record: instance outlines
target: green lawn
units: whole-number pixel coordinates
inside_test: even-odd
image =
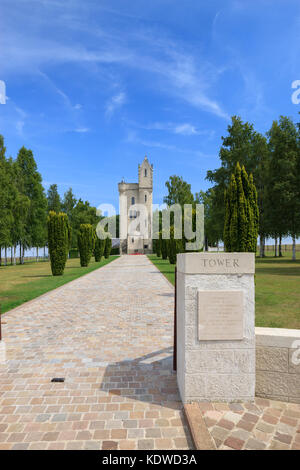
[[[92,260],[88,267],[84,268],[80,266],[80,259],[68,259],[66,266],[65,271],[63,276],[52,276],[51,272],[50,263],[47,261],[27,263],[23,265],[0,267],[0,297],[1,313],[5,312],[39,296],[51,290],[61,286],[77,278],[109,263],[119,256],[110,256],[110,259],[103,259],[99,264]]]
[[[280,258],[267,257],[263,259],[256,258],[256,273],[255,277],[256,297],[256,326],[283,328],[300,328],[300,259],[292,261],[289,252],[286,257]],[[166,277],[174,285],[174,274],[175,266],[169,264],[168,260],[163,260],[155,255],[149,255],[149,258]]]

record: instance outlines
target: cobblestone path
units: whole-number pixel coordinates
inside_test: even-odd
[[[3,318],[3,335],[6,347],[6,362],[0,365],[0,449],[186,449],[192,446],[176,384],[176,377],[172,370],[173,316],[173,289],[152,263],[144,256],[123,256],[110,264],[5,314]],[[53,377],[65,377],[65,383],[51,383]]]

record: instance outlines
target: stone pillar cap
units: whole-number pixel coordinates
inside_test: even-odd
[[[255,254],[246,252],[229,253],[223,252],[202,252],[200,253],[181,253],[177,255],[177,271],[186,274],[255,274]]]

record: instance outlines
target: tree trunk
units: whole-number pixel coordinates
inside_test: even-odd
[[[24,256],[25,248],[23,244],[22,249],[22,264],[24,264]]]
[[[45,245],[44,247],[44,261],[46,257],[45,249]]]
[[[282,254],[282,237],[280,234],[279,241],[279,257],[280,257],[284,256]]]
[[[276,236],[275,238],[275,257],[279,256],[278,255],[278,240]]]
[[[14,246],[13,257],[13,264],[16,265],[16,245]]]
[[[293,240],[292,253],[292,260],[296,260],[296,239],[295,235],[293,235],[292,240]]]
[[[11,265],[13,265],[13,248],[11,245],[10,249],[11,247]]]
[[[22,264],[22,246],[20,242],[19,251],[20,249],[19,258],[19,263]]]
[[[38,247],[36,247],[36,259],[37,263],[39,260],[39,256]]]
[[[264,245],[265,241],[263,236],[261,234],[260,237],[260,255],[259,253],[260,258],[264,257]]]
[[[7,246],[5,246],[5,266],[7,266]]]

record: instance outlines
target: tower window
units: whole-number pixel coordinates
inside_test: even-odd
[[[131,204],[134,205],[135,203],[135,199],[133,196],[131,199]]]
[[[144,172],[144,176],[147,177],[147,169],[145,169]]]
[[[145,202],[147,202],[147,195],[145,193]]]

